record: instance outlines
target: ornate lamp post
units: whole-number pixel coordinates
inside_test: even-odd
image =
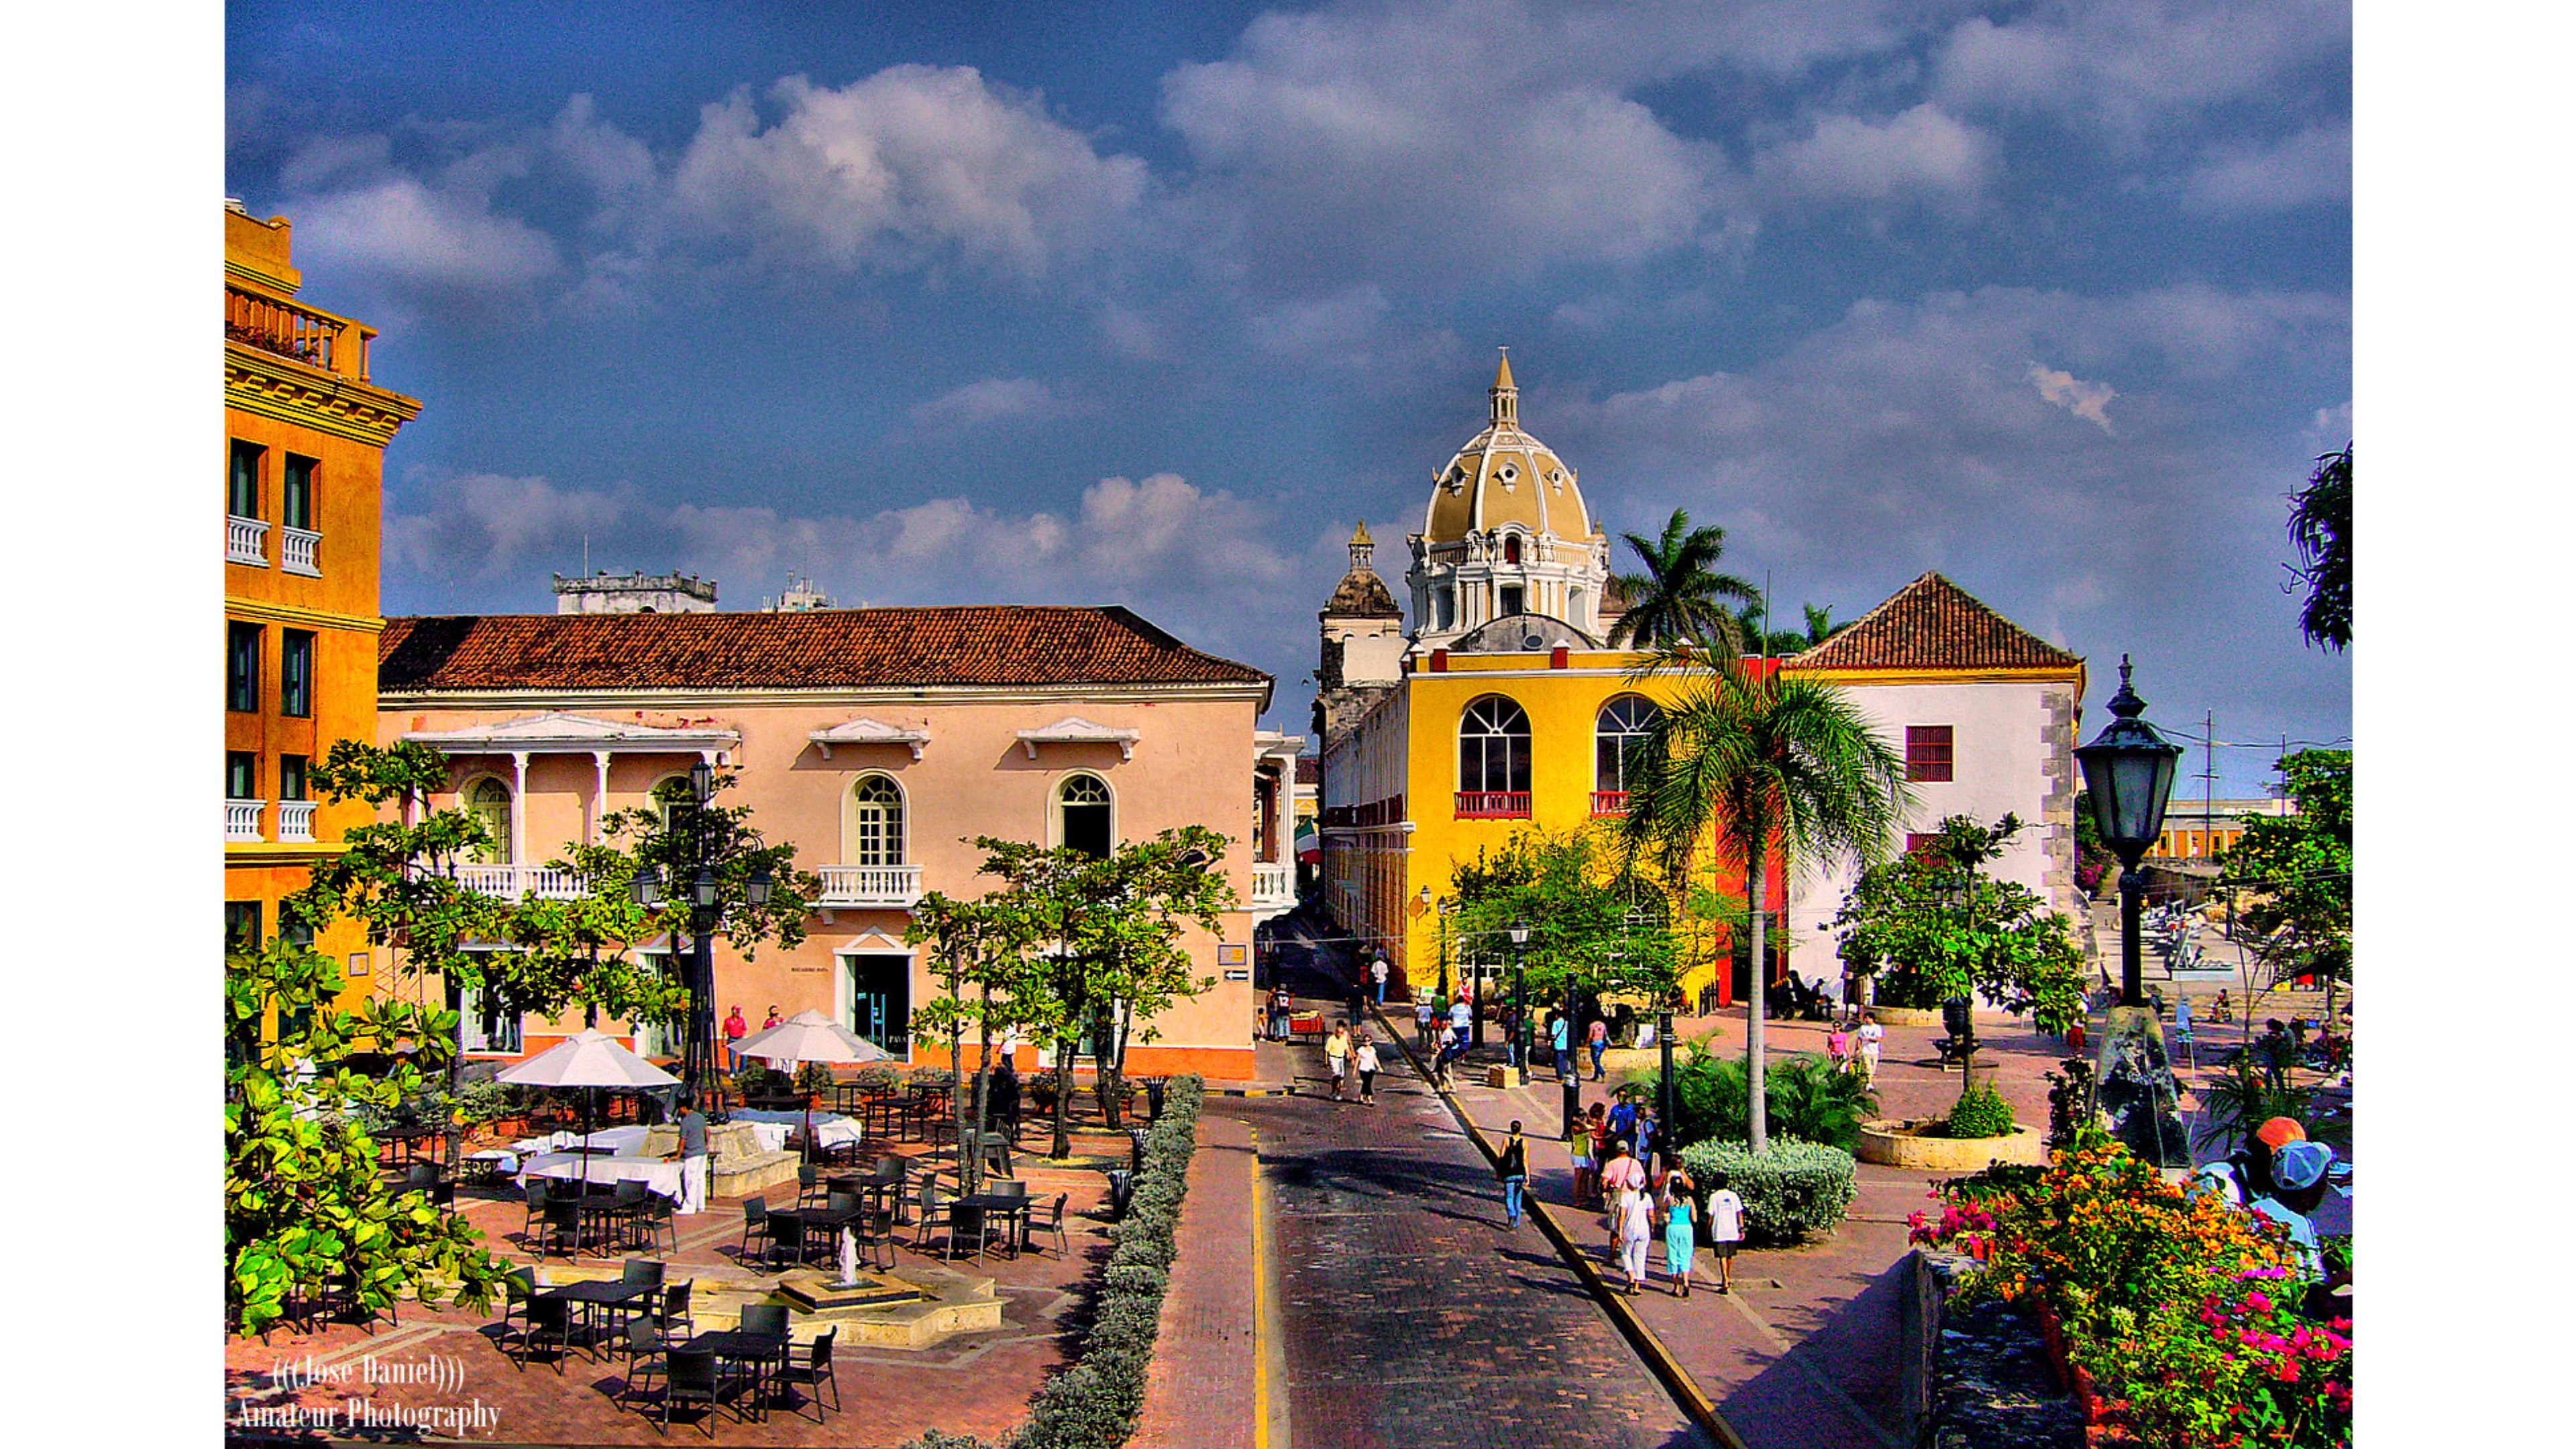
[[[711,1067],[714,1034],[712,964],[712,942],[722,914],[714,819],[709,807],[715,789],[714,767],[703,758],[690,769],[690,823],[686,832],[674,830],[673,839],[685,843],[688,882],[688,928],[694,940],[684,978],[689,997],[683,1047],[683,1080],[690,1093],[697,1093]],[[649,908],[663,903],[663,879],[656,866],[641,865],[630,884],[634,901]],[[768,905],[774,880],[763,866],[753,871],[746,882],[746,901],[756,909]],[[684,873],[683,863],[675,861],[672,875],[675,886]]]
[[[2131,661],[2123,654],[2120,689],[2107,706],[2115,718],[2092,742],[2073,751],[2081,765],[2098,836],[2121,862],[2122,979],[2120,1003],[2110,1012],[2096,1061],[2101,1102],[2132,1149],[2165,1165],[2189,1162],[2189,1149],[2173,1107],[2175,1087],[2156,1014],[2144,1004],[2140,918],[2144,881],[2138,862],[2158,838],[2182,747],[2165,740],[2142,716],[2146,703],[2131,689]]]
[[[1533,1042],[1533,1029],[1530,1021],[1525,979],[1525,950],[1531,930],[1525,922],[1515,922],[1508,930],[1513,946],[1514,983],[1513,1006],[1516,1025],[1513,1047],[1515,1054],[1514,1067],[1525,1076],[1529,1069]]]

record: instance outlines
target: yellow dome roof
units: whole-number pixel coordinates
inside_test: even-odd
[[[1533,531],[1571,540],[1593,538],[1594,530],[1573,469],[1517,424],[1517,393],[1506,353],[1501,361],[1491,390],[1489,426],[1464,445],[1438,473],[1425,520],[1424,541],[1433,545],[1455,542],[1471,532],[1517,523]]]

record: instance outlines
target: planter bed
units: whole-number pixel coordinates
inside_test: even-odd
[[[1935,1135],[1944,1118],[1898,1120],[1880,1119],[1862,1124],[1857,1155],[1862,1161],[1905,1169],[1962,1174],[1976,1171],[1994,1163],[2045,1165],[2048,1160],[2045,1132],[2017,1124],[2009,1137],[1961,1139]]]

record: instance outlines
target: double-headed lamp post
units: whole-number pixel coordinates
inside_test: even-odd
[[[672,834],[689,842],[686,864],[695,868],[688,872],[689,928],[694,939],[685,979],[689,997],[683,1052],[683,1081],[692,1095],[698,1092],[711,1064],[714,1031],[712,941],[722,914],[711,803],[715,785],[713,765],[702,759],[690,771],[691,811],[689,830]],[[639,867],[630,884],[633,900],[648,908],[662,904],[664,885],[660,871],[649,863]],[[774,882],[766,866],[754,869],[746,883],[746,902],[755,909],[767,906]],[[673,884],[677,886],[683,863],[674,861]]]
[[[1530,1066],[1533,1038],[1525,983],[1525,950],[1531,931],[1525,921],[1516,921],[1507,931],[1513,946],[1514,983],[1513,1006],[1515,1016],[1514,1043],[1516,1059],[1513,1065],[1525,1078]]]
[[[2098,1099],[2131,1149],[2165,1167],[2188,1166],[2190,1149],[2174,1106],[2178,1093],[2165,1055],[2158,1016],[2144,1004],[2140,920],[2144,880],[2138,863],[2159,834],[2182,747],[2167,741],[2141,717],[2146,703],[2131,689],[2131,661],[2123,655],[2120,689],[2107,706],[2115,718],[2092,742],[2073,751],[2081,765],[2098,838],[2121,860],[2122,979],[2120,1003],[2109,1012],[2097,1055]]]

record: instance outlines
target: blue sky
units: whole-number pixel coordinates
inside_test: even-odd
[[[1929,567],[2094,663],[2089,727],[2126,649],[2157,721],[2243,743],[2350,733],[2351,663],[2302,645],[2284,575],[2283,496],[2351,432],[2350,16],[2343,5],[2094,0],[2079,4],[1241,5],[466,6],[233,4],[227,11],[225,187],[259,212],[291,215],[309,297],[380,324],[376,377],[428,404],[387,455],[387,611],[544,611],[554,570],[670,565],[717,578],[728,606],[751,606],[798,570],[846,602],[1115,601],[1281,678],[1272,724],[1303,729],[1317,609],[1359,517],[1388,545],[1417,528],[1431,473],[1481,424],[1495,345],[1512,345],[1526,425],[1567,457],[1608,527],[1651,532],[1675,505],[1729,529],[1728,562],[1772,587],[1780,615],[1813,601],[1851,618]],[[2222,794],[2258,788],[2269,750],[2221,751]]]

